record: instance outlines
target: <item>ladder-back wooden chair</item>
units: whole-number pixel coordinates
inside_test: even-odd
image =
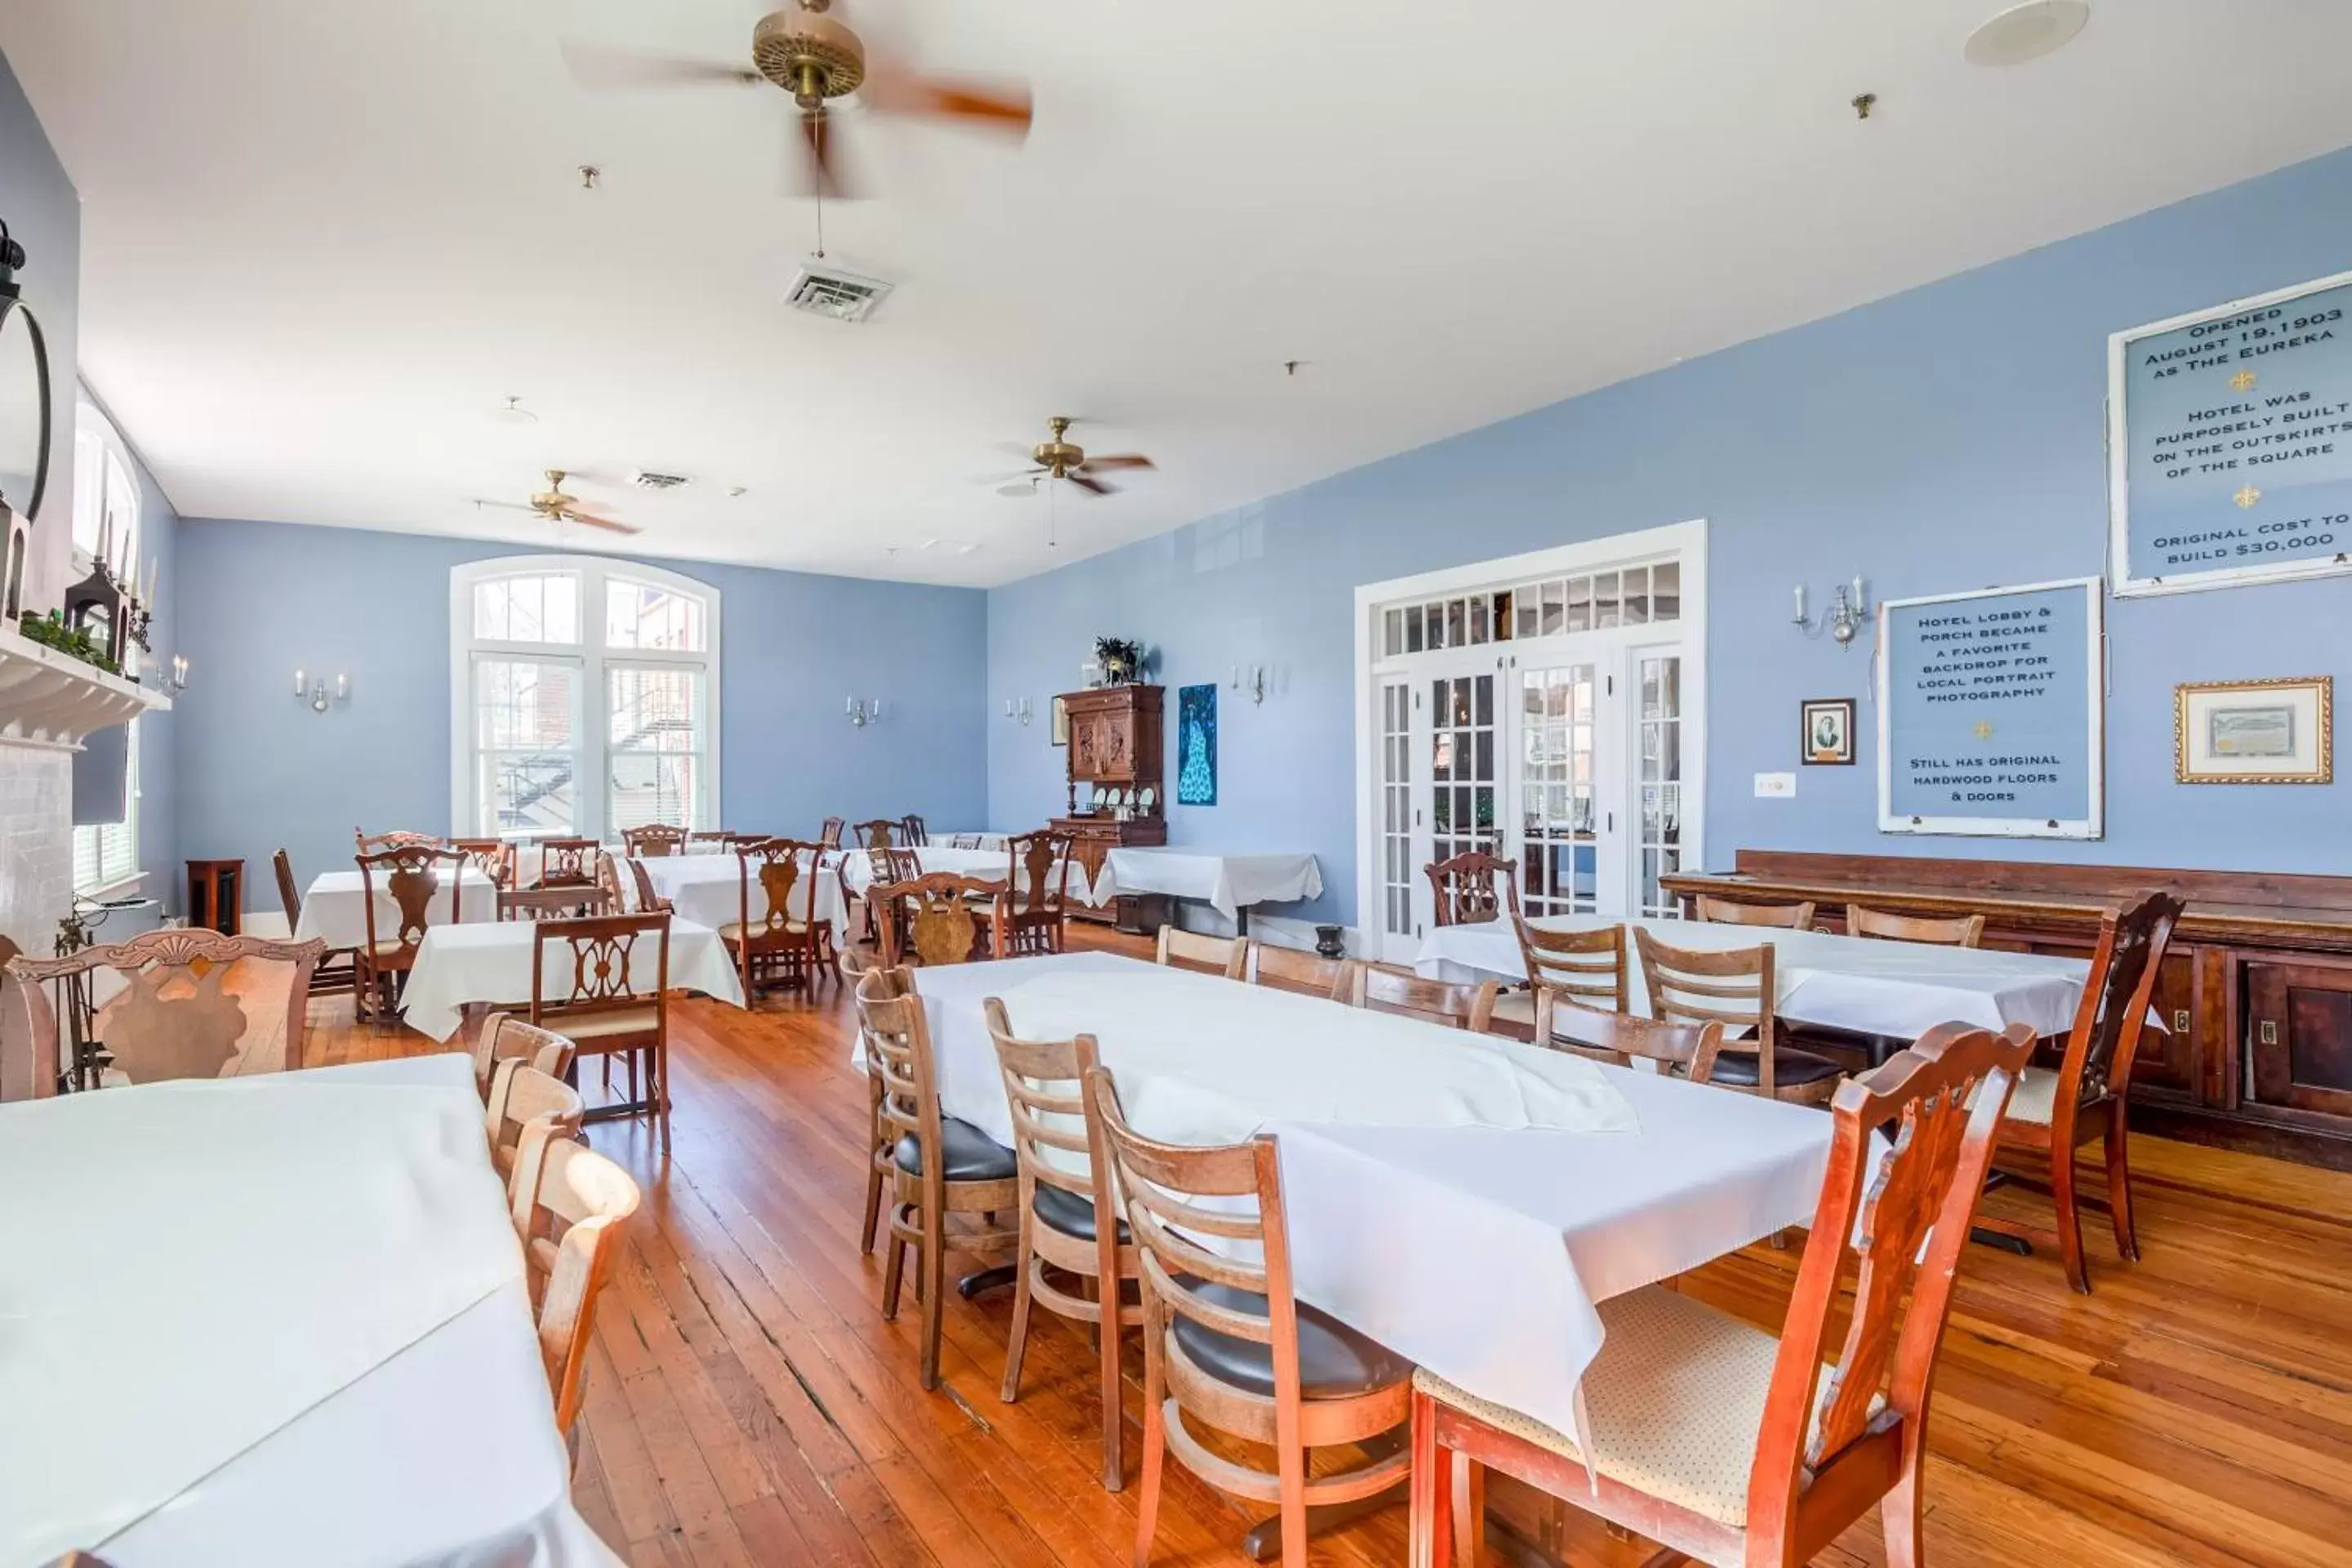
[[[434,907],[446,883],[447,923],[459,923],[462,914],[465,855],[436,844],[405,845],[354,857],[362,879],[364,942],[354,953],[355,1014],[364,1021],[380,1021],[397,1010],[398,990],[413,965],[425,930],[434,921]],[[388,912],[378,909],[378,888],[385,893],[392,907]]]
[[[1249,984],[1318,995],[1333,1001],[1345,1002],[1352,995],[1358,964],[1354,960],[1325,958],[1310,951],[1275,945],[1253,939],[1249,943],[1243,978]]]
[[[1496,983],[1490,980],[1472,984],[1425,979],[1408,970],[1376,963],[1358,965],[1352,991],[1345,1000],[1352,1006],[1416,1017],[1480,1034],[1489,1033],[1500,991]]]
[[[1435,923],[1440,926],[1486,923],[1507,917],[1517,921],[1520,913],[1515,863],[1479,850],[1471,850],[1424,867],[1433,890]]]
[[[924,874],[916,850],[891,843],[854,850],[866,858],[867,890],[861,900],[865,936],[879,948],[882,944],[874,889],[884,886],[909,882]],[[851,899],[847,853],[837,858],[837,876],[841,889],[841,908],[847,910]],[[906,936],[903,931],[899,934],[902,946]]]
[[[1988,919],[1985,914],[1947,918],[1914,916],[1874,910],[1850,902],[1845,907],[1845,930],[1847,935],[1975,949],[1979,947]]]
[[[515,845],[499,838],[451,838],[447,847],[459,851],[498,889],[512,889],[516,879]]]
[[[354,980],[352,949],[325,949],[317,965],[312,969],[309,985],[310,995],[348,993],[353,989]],[[273,866],[289,936],[298,935],[301,925],[301,896],[288,851],[281,847],[273,856]]]
[[[822,863],[822,847],[815,843],[782,837],[740,840],[734,847],[740,874],[737,921],[720,926],[719,938],[736,960],[747,1005],[755,1003],[760,984],[813,992],[818,977],[832,974],[834,935],[830,921],[817,919],[817,879]]]
[[[1937,1353],[2002,1109],[2034,1043],[2023,1025],[2002,1036],[1947,1024],[1836,1095],[1829,1164],[1780,1335],[1663,1287],[1650,1287],[1600,1303],[1606,1340],[1582,1381],[1591,1449],[1517,1411],[1474,1396],[1425,1370],[1414,1376],[1411,1561],[1433,1568],[1455,1568],[1456,1498],[1481,1499],[1484,1471],[1498,1471],[1664,1547],[1653,1564],[1691,1559],[1720,1568],[1794,1568],[1811,1562],[1863,1514],[1879,1512],[1890,1568],[1923,1563],[1924,1463]],[[1851,1318],[1840,1311],[1841,1279],[1853,1280]],[[1480,1521],[1460,1521],[1475,1539]]]
[[[623,830],[621,835],[625,853],[629,858],[667,857],[683,854],[688,840],[688,829],[667,824],[650,824]]]
[[[1536,1044],[1549,1044],[1538,1022],[1542,996],[1549,994],[1553,1004],[1552,1016],[1564,1020],[1574,1008],[1620,1014],[1629,1011],[1626,927],[1614,923],[1595,930],[1560,931],[1532,926],[1524,917],[1514,915],[1514,925],[1530,989],[1506,993],[1497,999],[1496,1018],[1526,1028]]]
[[[1190,968],[1217,973],[1227,979],[1242,980],[1246,967],[1248,943],[1244,938],[1213,936],[1185,931],[1171,921],[1162,924],[1158,931],[1155,963],[1160,966]]]
[[[1098,1066],[1086,1076],[1087,1100],[1111,1159],[1138,1249],[1145,1353],[1144,1435],[1135,1563],[1148,1563],[1167,1458],[1221,1492],[1277,1508],[1283,1568],[1307,1568],[1310,1507],[1348,1504],[1380,1495],[1410,1474],[1409,1449],[1366,1458],[1344,1468],[1310,1468],[1310,1452],[1377,1440],[1410,1420],[1412,1363],[1331,1316],[1295,1299],[1276,1140],[1264,1133],[1241,1145],[1186,1148],[1145,1139],[1125,1121],[1111,1075]],[[1272,1472],[1209,1450],[1190,1425],[1194,1422],[1275,1450]]]
[[[856,1016],[859,1022],[861,1058],[866,1075],[869,1102],[869,1126],[866,1194],[859,1239],[861,1255],[870,1256],[875,1245],[883,1192],[891,1185],[897,1140],[901,1134],[887,1124],[883,1114],[886,1079],[879,1064],[880,1045],[865,1037],[862,1010]],[[856,947],[844,948],[837,967],[857,994],[868,995],[875,1000],[890,1000],[913,994],[913,973],[907,966],[885,968]]]
[[[534,931],[530,1023],[562,1035],[574,1045],[576,1057],[622,1058],[627,1065],[628,1100],[589,1109],[585,1119],[593,1121],[649,1111],[667,1141],[670,1110],[667,1073],[667,1046],[670,916],[660,912],[539,921]],[[642,1094],[638,1084],[641,1059],[646,1074]],[[571,1078],[577,1086],[577,1060]]]
[[[1710,1082],[1726,1038],[1721,1023],[1688,1024],[1668,1023],[1625,1013],[1603,1012],[1555,1000],[1538,993],[1538,1043],[1552,1048],[1623,1066],[1638,1059],[1653,1063],[1660,1073],[1703,1084]]]
[[[2037,1156],[2047,1162],[2063,1266],[2070,1283],[2078,1292],[2090,1293],[2076,1194],[2076,1151],[2084,1143],[2103,1141],[2112,1226],[2120,1256],[2131,1263],[2139,1258],[2131,1199],[2127,1142],[2126,1100],[2133,1065],[2172,931],[2184,906],[2179,899],[2158,890],[2105,913],[2089,977],[2057,1069],[2027,1068],[2001,1128],[1999,1154]]]
[[[1007,957],[1006,925],[1007,895],[1003,883],[939,871],[908,880],[869,888],[867,898],[876,910],[883,963],[887,968],[911,963],[932,966]]]
[[[1810,900],[1792,904],[1760,904],[1727,900],[1702,894],[1694,899],[1694,916],[1699,922],[1804,931],[1812,930],[1817,905]]]
[[[1724,1046],[1712,1079],[1717,1085],[1800,1103],[1826,1104],[1835,1092],[1843,1070],[1831,1059],[1780,1043],[1776,1016],[1777,979],[1774,950],[1768,942],[1754,948],[1718,952],[1678,949],[1659,941],[1645,928],[1633,929],[1653,1016],[1662,1021],[1702,1024],[1712,1021],[1745,1034]]]
[[[1006,840],[1009,861],[1006,949],[1013,955],[1058,953],[1066,948],[1066,888],[1076,842],[1073,836],[1047,829],[1009,837]]]
[[[642,1201],[636,1184],[617,1163],[542,1123],[527,1128],[518,1156],[515,1188],[529,1282],[538,1313],[537,1331],[559,1428],[569,1435],[578,1416],[596,1301],[618,1258],[623,1226]]]
[[[573,1048],[571,1041],[552,1031],[534,1026],[512,1013],[499,1010],[487,1016],[472,1047],[472,1061],[478,1090],[487,1102],[497,1066],[509,1058],[523,1060],[551,1076],[568,1079],[572,1067]]]
[[[561,1136],[578,1137],[586,1108],[578,1089],[563,1080],[562,1069],[552,1072],[520,1058],[510,1058],[497,1063],[485,1109],[485,1127],[493,1165],[502,1177],[513,1177],[524,1128],[532,1121],[546,1121]],[[561,1050],[548,1053],[551,1059],[561,1059],[563,1069],[570,1067],[569,1043]]]
[[[1085,1034],[1066,1041],[1026,1041],[1013,1036],[1003,1001],[989,996],[983,1008],[1008,1101],[1020,1182],[1016,1288],[1001,1397],[1008,1404],[1017,1400],[1032,1306],[1096,1328],[1099,1365],[1104,1486],[1114,1492],[1123,1487],[1120,1359],[1123,1330],[1142,1326],[1141,1303],[1126,1304],[1124,1283],[1139,1279],[1132,1236],[1119,1212],[1100,1128],[1087,1115],[1085,1076],[1099,1064],[1096,1040]],[[1046,1272],[1050,1268],[1077,1279],[1082,1293],[1073,1291]]]

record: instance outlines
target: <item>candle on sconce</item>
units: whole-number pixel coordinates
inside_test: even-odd
[[[1864,603],[1864,582],[1863,577],[1858,574],[1853,578],[1851,586],[1852,603],[1856,609],[1860,608]]]
[[[1795,613],[1795,620],[1801,625],[1808,619],[1807,590],[1801,584],[1797,585],[1794,591]]]
[[[858,711],[858,706],[857,700],[852,696],[845,699],[845,712],[847,716],[856,717]]]
[[[305,670],[299,667],[294,673],[294,693],[299,697],[307,695],[308,686]]]
[[[335,696],[338,700],[347,700],[349,695],[349,679],[347,674],[339,672],[335,679]]]

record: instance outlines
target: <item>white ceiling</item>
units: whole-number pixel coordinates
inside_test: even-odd
[[[1492,0],[1466,8],[1394,0],[1291,0],[1234,7],[1148,0],[843,0],[836,14],[937,68],[1028,78],[1038,112],[1025,146],[864,118],[844,127],[870,200],[825,209],[831,256],[900,284],[871,323],[851,328],[784,310],[779,298],[813,235],[810,204],[779,194],[786,100],[769,88],[592,97],[561,64],[559,37],[745,54],[754,0],[9,0],[0,40],[86,200],[83,368],[183,512],[549,542],[553,527],[467,498],[524,495],[551,463],[616,479],[641,466],[694,475],[692,490],[657,498],[585,479],[571,488],[646,530],[630,548],[656,553],[942,582],[997,584],[1548,402],[1861,302],[2352,142],[2351,7],[2335,0],[2102,0],[2081,38],[2048,59],[1998,72],[1964,64],[1961,43],[1997,0]],[[1016,466],[994,444],[1038,439],[1049,413],[1092,416],[1074,436],[1096,450],[1145,449],[1162,466],[1106,501],[1065,493],[1051,552],[1044,500],[1002,499],[979,480]],[[544,420],[519,432],[488,416],[510,394]],[[1867,125],[1846,104],[1865,89],[1881,96]],[[603,189],[580,189],[579,163],[602,165]]]

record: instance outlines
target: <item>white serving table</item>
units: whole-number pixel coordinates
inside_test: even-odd
[[[320,872],[304,895],[294,940],[323,939],[330,951],[359,948],[367,941],[362,875],[358,869]],[[497,888],[478,868],[463,867],[457,895],[459,920],[464,922],[495,921],[498,912]],[[402,916],[399,906],[388,889],[388,874],[373,876],[377,940],[389,942],[398,936]],[[449,868],[436,868],[436,889],[427,908],[427,925],[448,923],[450,915]]]
[[[1011,1123],[981,1004],[1001,996],[1015,1029],[1034,1038],[1093,1032],[1139,1131],[1180,1142],[1269,1131],[1279,1136],[1297,1294],[1468,1391],[1525,1411],[1561,1431],[1579,1430],[1580,1376],[1601,1345],[1598,1302],[1696,1267],[1812,1215],[1827,1161],[1832,1121],[1818,1110],[1602,1065],[1520,1044],[1097,952],[919,969],[945,1110],[1008,1142]],[[1529,1090],[1518,1114],[1497,1103],[1496,1083],[1458,1076],[1470,1060],[1509,1067]]]
[[[73,1546],[96,1550],[118,1568],[331,1568],[390,1563],[608,1565],[618,1562],[572,1509],[567,1447],[555,1424],[501,1185],[488,1159],[469,1059],[449,1055],[220,1082],[173,1082],[0,1106],[0,1250],[12,1263],[0,1289],[0,1566],[37,1564]]]
[[[1097,906],[1108,905],[1118,897],[1153,894],[1208,903],[1245,932],[1247,908],[1257,903],[1295,901],[1319,896],[1324,889],[1318,862],[1310,854],[1223,854],[1184,848],[1116,847],[1108,851],[1087,901]]]
[[[518,921],[431,928],[425,932],[401,996],[405,1024],[436,1040],[448,1040],[461,1026],[466,1004],[527,1006],[531,997],[531,966],[537,922]],[[710,927],[672,915],[667,980],[671,988],[698,991],[733,1005],[744,1005],[739,976],[723,943]],[[557,942],[546,951],[543,977],[546,996],[557,1001],[570,997],[572,980],[571,945]],[[650,992],[656,983],[655,942],[642,938],[630,950],[630,985]]]
[[[712,929],[738,922],[743,899],[742,863],[731,853],[645,858],[640,860],[656,894],[669,900],[677,916]],[[790,916],[808,921],[813,896],[816,921],[832,923],[837,932],[845,929],[845,911],[839,884],[829,856],[820,867],[803,866],[792,893]],[[768,900],[754,869],[751,889],[755,919],[764,916]],[[634,908],[635,894],[634,875],[623,875],[627,904]]]
[[[1014,874],[1008,851],[1000,847],[992,849],[962,849],[932,845],[912,850],[923,874],[950,873],[1002,883]],[[850,891],[862,899],[874,880],[870,858],[862,850],[843,851],[842,871]],[[1069,893],[1074,900],[1085,897],[1083,869],[1074,866],[1069,876]],[[1024,868],[1015,878],[1015,886],[1025,889],[1027,879]]]
[[[1685,949],[1721,951],[1769,944],[1775,949],[1776,1015],[1785,1020],[1890,1039],[1916,1039],[1941,1022],[1958,1022],[1997,1031],[2015,1023],[2027,1023],[2042,1036],[2062,1036],[2070,1028],[2090,973],[2088,962],[2058,956],[1960,948],[1801,931],[1669,920],[1579,915],[1536,918],[1528,923],[1537,930],[1591,931],[1621,924],[1646,929],[1660,942]],[[1524,962],[1511,924],[1502,921],[1429,929],[1415,965],[1424,977],[1458,981],[1526,979]],[[1646,985],[1628,932],[1629,1004],[1635,1012],[1649,1013]]]

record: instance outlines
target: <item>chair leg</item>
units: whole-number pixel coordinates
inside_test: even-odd
[[[893,1231],[886,1239],[887,1251],[882,1314],[886,1321],[894,1321],[898,1310],[903,1276],[906,1242]]]
[[[1485,1527],[1486,1479],[1486,1467],[1465,1453],[1454,1458],[1450,1486],[1453,1522],[1453,1561],[1455,1568],[1484,1568],[1486,1561]]]
[[[1284,1445],[1276,1450],[1282,1568],[1309,1568],[1308,1554],[1309,1535],[1305,1498],[1307,1456],[1305,1447]]]
[[[1917,1465],[1908,1466],[1881,1500],[1881,1514],[1887,1568],[1917,1568],[1924,1562],[1922,1491]]]
[[[1147,1313],[1143,1419],[1143,1447],[1137,1504],[1138,1532],[1133,1561],[1137,1568],[1145,1568],[1150,1562],[1160,1491],[1165,1447],[1161,1350],[1153,1341],[1153,1329]]]
[[[1123,1426],[1120,1310],[1123,1291],[1115,1278],[1097,1292],[1102,1313],[1097,1331],[1103,1427],[1103,1485],[1108,1491],[1123,1489]]]
[[[2105,1139],[2105,1153],[2109,1188],[2111,1217],[2119,1254],[2128,1261],[2138,1262],[2139,1257],[2130,1189],[2126,1107],[2120,1100],[2110,1107]]]
[[[1032,1250],[1031,1216],[1024,1211],[1019,1229],[1019,1241],[1014,1261],[1016,1291],[1008,1334],[1005,1367],[1000,1394],[1002,1402],[1009,1404],[1016,1402],[1031,1315],[1034,1256]]]
[[[877,1220],[879,1215],[883,1184],[883,1172],[874,1157],[873,1146],[869,1146],[867,1160],[868,1171],[863,1225],[860,1235],[860,1255],[870,1256],[874,1248]]]
[[[926,1391],[937,1390],[940,1380],[945,1289],[944,1215],[926,1212],[925,1237],[920,1261],[923,1290],[922,1343],[920,1382]]]
[[[2051,1175],[2058,1237],[2064,1268],[2071,1286],[2079,1293],[2091,1294],[2084,1254],[2075,1184],[2076,1161],[2069,1127],[2067,1136],[2054,1139],[2051,1158]]]
[[[628,1099],[633,1103],[642,1103],[644,1099],[639,1087],[639,1068],[641,1051],[633,1048],[626,1055],[626,1074],[628,1088]]]
[[[1426,1394],[1415,1393],[1412,1405],[1412,1465],[1409,1494],[1408,1542],[1410,1568],[1450,1568],[1452,1543],[1450,1453],[1436,1443],[1434,1403]]]

